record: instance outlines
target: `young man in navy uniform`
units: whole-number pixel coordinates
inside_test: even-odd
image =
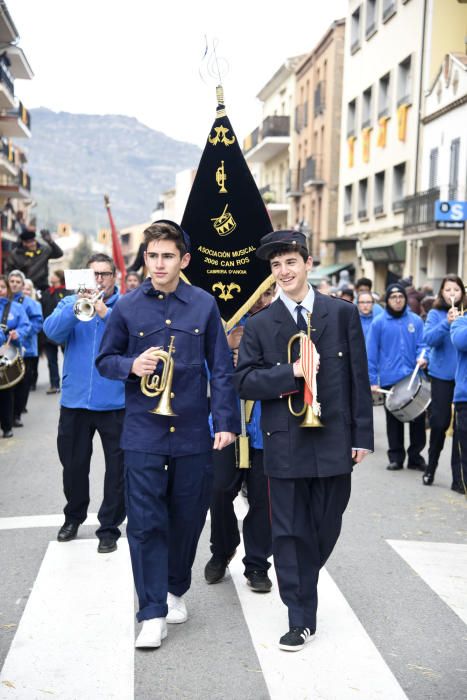
[[[307,274],[312,266],[304,235],[295,231],[276,231],[263,237],[256,255],[270,262],[272,273],[280,289],[279,298],[267,308],[248,320],[240,346],[236,382],[241,398],[261,401],[265,472],[269,476],[274,560],[281,597],[288,609],[289,631],[280,638],[279,647],[284,650],[298,651],[312,638],[316,630],[317,590],[319,571],[331,553],[340,533],[343,513],[349,500],[353,464],[361,462],[366,453],[373,450],[372,405],[364,340],[357,308],[352,304],[320,294],[307,284]],[[289,394],[294,394],[295,411],[303,404],[304,382],[296,352],[288,361],[288,340],[300,330],[307,330],[307,313],[311,313],[311,337],[321,357],[317,379],[317,397],[321,405],[321,428],[301,427],[302,418],[293,416],[288,407]]]
[[[121,443],[125,456],[125,483],[128,523],[127,532],[139,605],[138,620],[144,624],[136,642],[137,647],[158,647],[167,634],[166,622],[181,623],[187,620],[187,611],[183,596],[190,587],[192,566],[209,505],[212,481],[212,449],[221,450],[235,440],[235,433],[240,432],[240,423],[232,376],[233,370],[226,338],[215,299],[204,291],[181,280],[180,273],[189,263],[189,238],[177,224],[164,220],[152,224],[145,232],[144,260],[150,277],[131,294],[122,297],[110,320],[96,363],[100,373],[109,378],[124,380],[126,389],[126,409]],[[159,347],[167,351],[172,335],[174,339],[172,399],[173,416],[151,414],[159,398],[149,398],[140,391],[141,378],[163,371],[153,353]],[[211,438],[208,420],[210,408],[213,416],[214,443]],[[210,374],[210,407],[207,396],[207,364]]]

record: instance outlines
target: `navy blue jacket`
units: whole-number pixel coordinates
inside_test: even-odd
[[[386,310],[373,321],[370,327],[366,341],[370,381],[371,385],[391,386],[411,374],[415,367],[417,359],[426,346],[423,340],[423,322],[419,316],[406,308],[404,312],[399,318],[393,316]]]
[[[68,408],[84,409],[96,411],[107,411],[123,409],[125,400],[123,383],[103,378],[96,370],[95,361],[104,330],[112,314],[112,309],[119,298],[115,287],[114,295],[104,301],[109,310],[103,320],[96,314],[91,321],[83,322],[78,320],[73,312],[73,306],[77,299],[76,295],[64,297],[44,323],[44,332],[48,338],[58,344],[65,344],[61,400],[61,405]]]
[[[457,352],[457,365],[455,377],[454,403],[467,402],[467,316],[462,316],[451,323],[450,334],[452,342]]]
[[[240,432],[239,414],[232,379],[233,368],[230,353],[215,299],[203,290],[180,281],[175,292],[167,295],[156,291],[148,277],[139,288],[121,297],[112,314],[102,341],[96,364],[99,371],[105,377],[125,381],[126,397],[125,419],[121,443],[123,449],[139,451],[176,457],[210,451],[212,445],[208,421],[209,407],[207,395],[207,364],[210,374],[210,400],[214,432]],[[140,378],[130,372],[134,359],[151,346],[168,348],[171,335],[175,343],[172,409],[178,415],[170,417],[151,414],[150,410],[158,404],[159,397],[147,397],[140,390]]]
[[[453,380],[455,376],[457,360],[457,353],[452,343],[450,335],[450,325],[447,320],[447,310],[441,309],[431,309],[428,314],[425,324],[423,337],[425,342],[430,348],[428,373],[433,377],[444,380]]]
[[[327,477],[352,472],[352,447],[373,450],[373,414],[364,339],[357,309],[353,304],[315,292],[315,296],[311,321],[311,337],[320,355],[320,363],[317,378],[317,398],[321,404],[323,428],[300,428],[301,419],[292,415],[288,407],[288,395],[298,392],[294,399],[295,411],[303,405],[304,382],[294,377],[292,364],[288,359],[287,347],[290,337],[298,332],[297,325],[282,300],[278,299],[268,307],[248,319],[240,345],[235,378],[240,397],[261,401],[261,425],[264,441],[264,468],[268,476],[283,478]]]

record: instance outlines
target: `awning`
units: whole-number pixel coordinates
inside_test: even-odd
[[[366,259],[367,260],[373,262],[403,262],[406,258],[406,241],[399,241],[395,243],[376,246],[370,244],[368,247],[362,246],[362,252]]]
[[[345,269],[349,269],[354,267],[353,263],[335,263],[335,264],[324,266],[319,266],[311,270],[307,277],[309,282],[315,284],[319,282],[324,278],[331,277],[336,274]]]

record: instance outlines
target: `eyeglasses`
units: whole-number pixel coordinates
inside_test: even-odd
[[[371,301],[359,301],[358,304],[372,304],[375,302]]]
[[[112,275],[113,277],[113,272],[108,271],[102,272],[97,272],[95,271],[94,273],[96,278],[100,277],[105,278],[110,278]]]

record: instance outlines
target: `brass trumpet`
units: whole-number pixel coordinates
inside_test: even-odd
[[[299,427],[315,428],[320,427],[324,427],[319,417],[320,413],[320,409],[316,394],[316,370],[313,378],[314,392],[312,404],[308,403],[305,399],[307,392],[307,385],[305,380],[304,397],[304,403],[302,409],[297,412],[293,409],[292,400],[292,395],[288,396],[288,407],[293,416],[300,417],[304,415],[304,418]],[[307,335],[302,331],[294,335],[289,339],[288,346],[288,362],[292,363],[292,348],[295,341],[300,342],[300,357],[302,354],[303,343],[305,339],[309,342],[311,334],[311,314],[307,314]]]
[[[90,298],[84,297],[79,298],[75,303],[73,307],[73,313],[80,321],[87,322],[93,319],[96,314],[95,303],[104,296],[104,290],[97,292],[94,296]]]
[[[161,360],[164,365],[161,375],[154,374],[142,377],[140,384],[141,390],[144,395],[151,397],[161,395],[160,401],[156,407],[148,412],[158,415],[169,416],[176,416],[172,409],[171,400],[174,396],[172,390],[174,363],[172,356],[175,352],[174,339],[171,335],[168,350],[158,349],[153,351],[152,356]]]

